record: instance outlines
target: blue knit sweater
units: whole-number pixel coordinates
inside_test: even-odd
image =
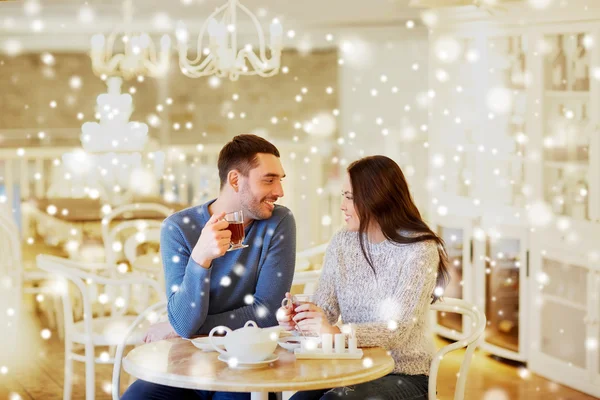
[[[205,224],[210,218],[208,207],[214,199],[200,206],[188,208],[172,215],[165,220],[161,232],[161,252],[163,261],[168,302],[168,315],[170,323],[178,334],[187,338],[199,334],[206,334],[215,326],[224,325],[234,329],[241,327],[249,320],[255,320],[260,327],[277,325],[275,314],[286,292],[290,290],[295,267],[296,237],[295,219],[289,209],[276,205],[271,218],[264,220],[256,220],[245,229],[245,243],[250,247],[229,252],[213,261],[210,268],[206,269],[197,264],[190,255]]]

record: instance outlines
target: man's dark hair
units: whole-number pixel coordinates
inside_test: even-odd
[[[272,154],[279,158],[280,154],[277,148],[270,142],[258,136],[250,134],[235,135],[235,137],[221,149],[218,159],[218,167],[220,182],[220,188],[222,189],[227,181],[228,172],[234,169],[238,170],[243,176],[248,176],[250,170],[258,166],[257,154],[261,153]]]

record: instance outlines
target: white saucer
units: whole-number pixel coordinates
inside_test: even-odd
[[[229,361],[235,358],[225,354],[221,354],[218,356],[218,360],[225,362],[229,365],[230,368],[239,369],[257,369],[264,368],[268,366],[279,359],[279,355],[275,354],[270,355],[266,360],[255,362],[241,362]]]
[[[306,338],[299,336],[290,336],[288,337],[282,338],[277,342],[280,346],[289,351],[293,351],[300,348],[303,341],[308,340],[314,341],[317,344],[321,342],[321,339],[318,337],[310,337]]]
[[[200,338],[188,339],[194,346],[201,350],[205,352],[209,352],[216,351],[210,342],[209,337],[198,337]],[[217,337],[213,337],[213,340],[222,350],[226,349],[222,343],[222,338]]]

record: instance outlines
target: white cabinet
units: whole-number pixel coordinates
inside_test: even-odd
[[[532,234],[530,294],[532,304],[530,308],[531,321],[530,326],[531,344],[529,356],[529,366],[532,371],[553,380],[596,396],[600,396],[597,343],[600,337],[598,329],[599,311],[598,291],[600,290],[598,266],[593,261],[593,254],[597,249],[592,239],[576,241],[552,232]]]
[[[472,267],[472,247],[473,227],[476,219],[466,216],[442,217],[438,215],[430,224],[431,229],[435,232],[444,240],[449,261],[448,271],[450,276],[450,281],[444,292],[444,296],[472,301],[472,278],[473,274]],[[435,332],[444,337],[456,340],[461,337],[463,332],[469,332],[468,319],[463,319],[460,314],[439,312],[435,316],[434,324]]]
[[[463,284],[460,288],[450,285],[445,294],[462,297],[485,309],[488,320],[483,349],[499,356],[528,363],[531,371],[593,395],[600,396],[600,277],[600,114],[600,2],[584,10],[573,7],[546,14],[538,12],[523,26],[508,17],[476,22],[452,18],[450,12],[443,15],[430,38],[430,180],[433,204],[429,215],[438,233],[446,239],[455,236],[462,247],[448,246],[453,261],[461,264],[461,270],[452,271]],[[438,317],[436,331],[451,338],[462,323]],[[525,19],[528,8],[523,6],[514,16]],[[494,238],[494,231],[503,233]]]
[[[593,317],[587,321],[589,325],[588,329],[589,335],[586,341],[586,346],[590,356],[590,366],[592,374],[592,381],[598,386],[600,386],[600,351],[599,347],[600,341],[600,266],[593,274],[593,277],[590,284],[591,285],[589,302]],[[596,396],[600,396],[597,392]]]
[[[537,189],[537,195],[550,205],[555,215],[564,215],[580,220],[600,221],[599,174],[599,136],[600,105],[597,100],[600,95],[600,88],[596,79],[592,79],[592,67],[598,62],[600,49],[591,44],[598,35],[597,27],[589,24],[575,24],[559,31],[539,33],[533,36],[543,59],[536,63],[532,71],[533,75],[540,77],[531,88],[531,94],[538,102],[537,112],[541,120],[536,126],[539,131],[533,133],[533,147],[540,149],[540,165],[533,165],[533,173],[530,177],[531,182]]]
[[[484,350],[505,358],[520,361],[526,361],[528,348],[528,274],[529,228],[521,224],[510,224],[511,218],[494,218],[484,217],[476,234],[474,258],[474,295],[477,306],[484,310],[487,318],[487,324],[482,345]]]

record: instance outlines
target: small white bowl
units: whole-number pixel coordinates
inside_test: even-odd
[[[301,336],[288,336],[290,337],[281,338],[278,342],[279,345],[285,349],[292,352],[296,349],[302,348],[301,347],[302,342],[308,339],[317,343],[317,344],[321,342],[321,339],[318,337],[309,337],[306,339]]]

